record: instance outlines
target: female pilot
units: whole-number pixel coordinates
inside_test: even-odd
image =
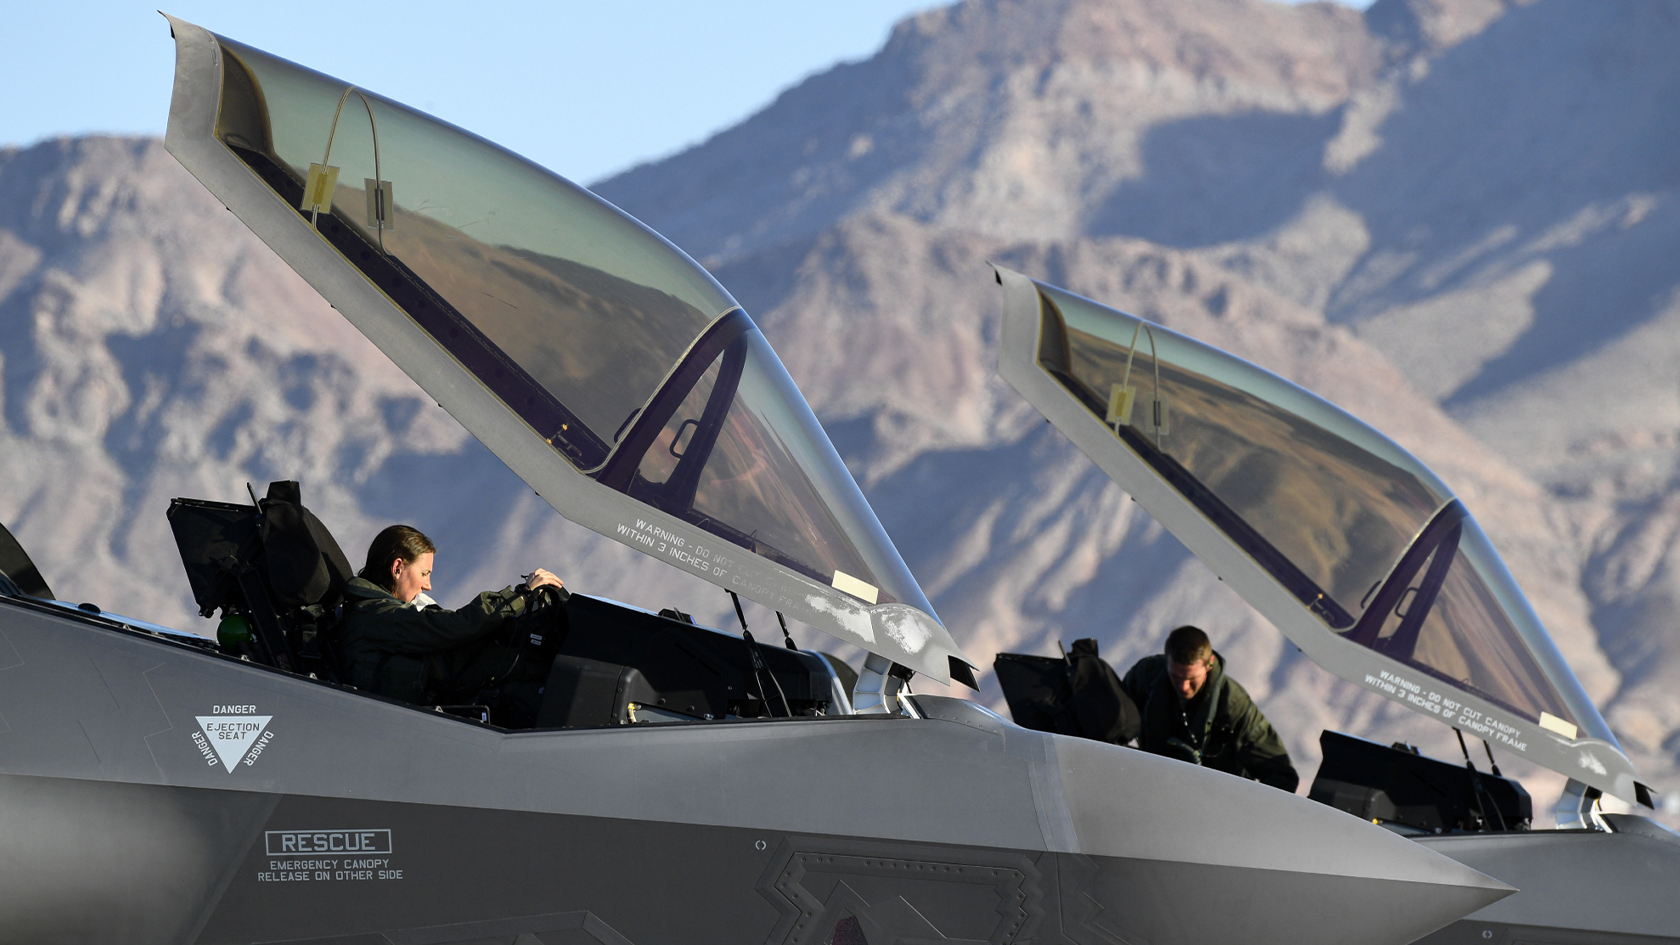
[[[508,727],[528,727],[534,723],[550,661],[521,656],[521,651],[495,639],[508,621],[526,611],[526,591],[548,586],[560,589],[563,583],[548,570],[536,569],[523,586],[482,593],[460,609],[446,611],[428,596],[436,551],[434,543],[418,530],[405,525],[392,525],[379,533],[370,546],[365,565],[345,587],[345,609],[336,633],[337,654],[351,684],[361,689],[416,704],[480,704],[490,706],[494,723]],[[564,610],[556,607],[563,622]]]

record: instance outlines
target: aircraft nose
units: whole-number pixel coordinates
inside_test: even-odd
[[[1391,832],[1321,804],[1256,783],[1172,760],[1077,739],[1046,736],[1046,779],[1060,781],[1039,792],[1040,823],[1051,846],[1066,852],[1058,860],[1058,883],[1066,931],[1076,940],[1166,943],[1243,942],[1252,945],[1308,945],[1355,942],[1371,945],[1408,943],[1516,891],[1509,886]]]

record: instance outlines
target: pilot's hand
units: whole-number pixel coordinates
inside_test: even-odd
[[[544,569],[538,568],[528,575],[524,575],[524,581],[528,588],[533,590],[545,586],[552,586],[558,589],[563,587],[563,582],[554,574]]]

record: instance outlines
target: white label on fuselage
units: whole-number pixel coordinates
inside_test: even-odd
[[[259,869],[254,878],[259,883],[399,881],[405,879],[405,868],[393,866],[392,830],[385,828],[278,830],[265,831],[266,869]]]
[[[208,766],[223,765],[228,773],[232,773],[242,760],[248,767],[254,763],[274,737],[274,733],[266,729],[273,716],[255,714],[257,708],[254,704],[214,705],[211,711],[223,714],[196,717],[202,731],[192,733],[192,739]]]

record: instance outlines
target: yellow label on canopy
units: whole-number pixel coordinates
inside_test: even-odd
[[[1131,426],[1131,417],[1137,388],[1129,385],[1113,384],[1111,388],[1106,418],[1106,422],[1111,426]]]
[[[333,166],[311,163],[299,209],[306,213],[323,213],[330,212],[332,206],[339,168]]]
[[[1574,724],[1542,710],[1540,715],[1539,724],[1541,728],[1551,731],[1571,740],[1578,738],[1578,727]]]
[[[879,588],[844,572],[836,570],[831,583],[834,588],[857,597],[872,605],[879,601]]]

